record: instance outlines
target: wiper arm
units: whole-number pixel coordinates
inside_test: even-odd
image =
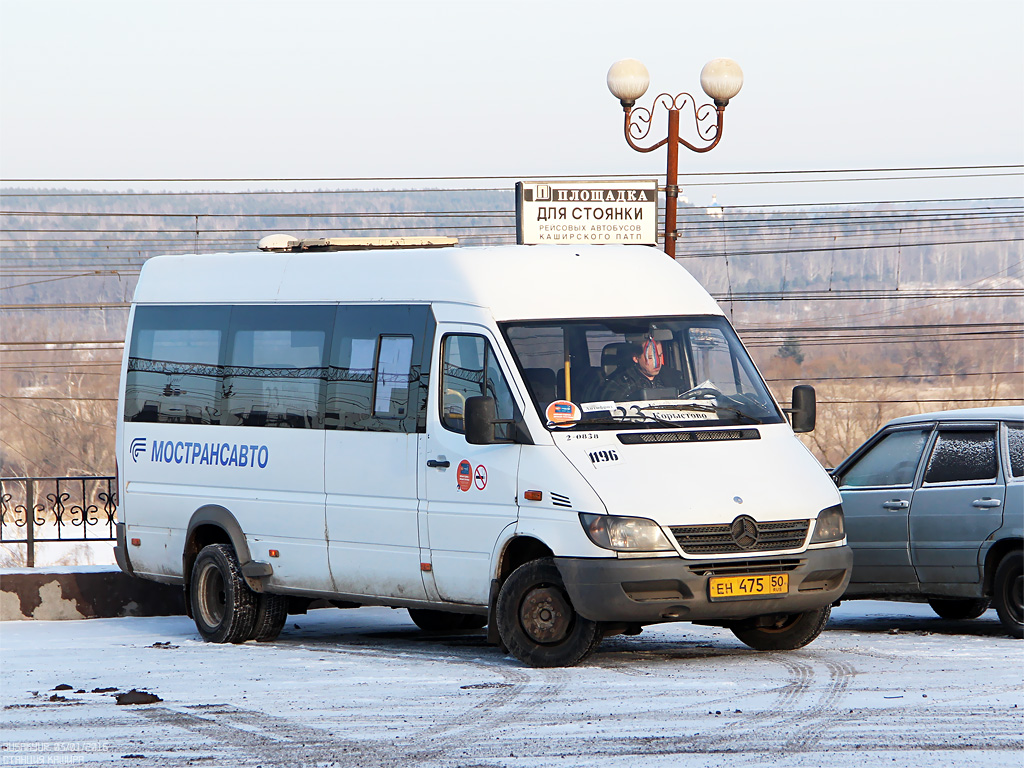
[[[755,417],[740,410],[729,406],[718,406],[714,406],[716,411],[727,411],[739,417],[742,417],[748,419],[750,423],[757,424],[761,424],[762,422],[759,418]]]
[[[662,410],[667,411],[671,410],[682,411],[686,410],[699,412],[716,413],[720,411],[728,412],[747,419],[752,423],[758,424],[762,423],[759,419],[736,408],[720,405],[710,403],[706,405],[693,403],[680,403],[676,404],[672,404],[652,406],[632,406],[638,410]]]
[[[716,406],[693,403],[674,403],[672,404],[646,405],[646,406],[635,405],[631,406],[639,411],[654,410],[670,411],[671,410],[682,411],[686,410],[702,412],[715,412]]]
[[[640,417],[654,421],[661,424],[675,428],[679,428],[680,424],[671,420],[663,418],[653,413],[644,413],[645,408],[638,405],[631,406]]]

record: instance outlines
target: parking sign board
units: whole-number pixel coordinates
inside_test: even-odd
[[[658,189],[656,180],[625,181],[563,182],[518,182],[516,186],[517,244],[657,244]]]

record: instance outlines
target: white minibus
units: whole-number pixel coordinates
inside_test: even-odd
[[[791,409],[779,407],[719,306],[688,272],[661,252],[646,246],[505,246],[331,251],[290,241],[284,252],[159,256],[144,264],[132,305],[121,375],[117,445],[120,495],[117,560],[127,574],[184,586],[188,611],[203,638],[219,643],[273,640],[290,613],[302,613],[312,601],[403,608],[426,630],[487,629],[488,638],[529,666],[568,666],[588,657],[603,637],[662,622],[685,621],[726,627],[755,650],[800,648],[819,635],[849,579],[851,564],[838,489],[794,433],[814,427],[814,390],[798,386]]]

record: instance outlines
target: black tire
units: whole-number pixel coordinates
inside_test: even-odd
[[[932,609],[939,617],[950,620],[967,620],[979,618],[988,608],[991,601],[987,598],[979,599],[929,599],[928,602]]]
[[[513,656],[528,665],[535,667],[553,667],[572,666],[582,661],[594,651],[602,638],[600,625],[577,614],[566,591],[559,572],[551,558],[541,558],[518,567],[501,586],[496,603],[496,622],[501,641]]]
[[[478,629],[484,627],[487,622],[487,615],[455,613],[425,609],[418,609],[408,608],[408,612],[413,622],[422,630],[436,632],[469,629]]]
[[[256,596],[256,606],[254,626],[248,638],[257,642],[267,642],[275,640],[280,634],[287,620],[288,597],[282,595],[263,593]]]
[[[1005,555],[997,568],[993,584],[994,597],[993,601],[1003,627],[1011,637],[1024,638],[1024,621],[1022,608],[1024,585],[1024,553],[1018,551]]]
[[[253,631],[256,615],[256,594],[247,586],[232,546],[224,544],[214,544],[206,547],[200,552],[193,566],[190,586],[194,620],[200,634],[207,641],[217,643],[244,643]]]
[[[830,616],[830,605],[824,608],[780,617],[770,626],[739,625],[731,627],[736,637],[753,649],[763,651],[775,651],[792,650],[806,646],[821,634]]]

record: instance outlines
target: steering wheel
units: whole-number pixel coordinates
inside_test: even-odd
[[[723,394],[714,388],[695,388],[680,394],[679,397],[682,398],[698,400],[705,399],[712,399],[718,397]]]

